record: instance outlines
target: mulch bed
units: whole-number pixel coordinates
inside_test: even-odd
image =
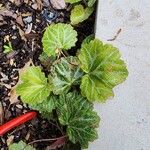
[[[11,0],[1,0],[0,3],[0,125],[30,110],[28,106],[24,104],[20,101],[13,103],[10,99],[11,94],[11,89],[17,84],[18,80],[18,73],[19,69],[23,68],[26,63],[31,59],[35,65],[42,65],[39,60],[39,56],[42,52],[42,47],[41,40],[43,32],[46,26],[50,25],[51,23],[64,22],[66,23],[69,22],[70,9],[71,9],[69,4],[65,10],[58,10],[54,9],[49,0],[44,0],[43,4],[40,0],[17,0],[17,3],[15,3]],[[7,150],[10,143],[17,142],[23,140],[28,143],[38,139],[54,138],[62,136],[61,130],[63,131],[60,126],[58,122],[50,122],[43,119],[39,114],[38,117],[30,122],[16,128],[11,131],[0,138],[0,150]],[[95,14],[88,19],[88,20],[77,26],[74,28],[77,30],[79,38],[78,44],[76,48],[80,47],[80,44],[85,37],[93,33],[94,33],[94,28]],[[48,146],[52,143],[48,142],[40,142],[34,144],[34,148],[41,150],[48,149]],[[8,44],[8,39],[12,45],[13,51],[7,55],[3,53],[4,49],[3,48],[4,45]],[[69,149],[69,146],[64,147],[64,146],[58,149]],[[75,149],[79,150],[79,146],[75,146]],[[74,53],[73,51],[69,51],[69,53]],[[73,150],[73,147],[70,148]]]

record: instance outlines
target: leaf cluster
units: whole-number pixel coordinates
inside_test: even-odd
[[[45,62],[50,64],[46,73],[43,70],[42,66],[30,66],[20,77],[21,83],[17,87],[17,93],[23,102],[29,104],[33,109],[37,110],[42,114],[44,118],[50,119],[52,115],[54,120],[59,120],[59,122],[64,128],[69,140],[73,143],[80,143],[82,148],[88,148],[88,143],[94,141],[98,137],[96,129],[99,125],[100,118],[93,109],[93,101],[104,102],[110,97],[114,96],[113,88],[124,81],[128,74],[125,63],[122,59],[118,49],[109,44],[105,44],[91,35],[84,40],[80,48],[75,56],[70,56],[67,51],[72,50],[76,44],[78,35],[72,26],[87,19],[93,11],[93,6],[96,0],[88,0],[86,9],[83,5],[79,4],[81,0],[67,0],[65,1],[74,5],[71,16],[71,25],[62,23],[52,24],[46,28],[42,40],[43,48],[43,52],[40,58],[42,64]]]

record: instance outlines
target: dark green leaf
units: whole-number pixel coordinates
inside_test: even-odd
[[[72,57],[72,56],[65,58],[61,58],[60,62],[59,62],[53,66],[52,71],[51,70],[52,74],[50,78],[50,82],[51,80],[53,84],[53,90],[54,94],[55,94],[59,95],[57,94],[67,93],[73,85],[78,85],[80,83],[81,79],[81,78],[83,75],[83,73],[79,67],[78,57],[77,59],[77,57]]]
[[[99,123],[100,119],[96,112],[93,111],[93,107],[91,103],[86,100],[88,99],[81,97],[83,96],[76,94],[78,93],[70,93],[68,94],[60,95],[58,100],[57,103],[57,109],[59,120],[62,125],[67,126],[67,133],[69,137],[69,140],[75,143],[79,142],[81,144],[82,148],[87,148],[88,146],[88,142],[91,142],[98,138],[97,131],[94,129],[99,126]]]
[[[52,95],[48,97],[47,100],[46,100],[39,104],[33,105],[31,107],[36,110],[40,112],[44,118],[49,119],[51,118],[51,113],[54,108],[55,110],[55,103],[56,99],[55,96]]]

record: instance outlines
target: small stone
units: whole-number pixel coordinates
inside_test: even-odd
[[[23,109],[23,106],[19,104],[15,106],[18,107],[16,108]]]
[[[29,17],[23,18],[23,21],[27,24],[32,22],[32,16],[27,16]]]

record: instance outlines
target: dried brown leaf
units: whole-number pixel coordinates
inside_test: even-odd
[[[37,6],[38,10],[42,10],[43,8],[43,4],[42,0],[36,0],[37,4]]]
[[[7,140],[6,143],[7,141],[7,146],[8,146],[13,143],[14,137],[14,135],[10,135]]]
[[[22,0],[8,0],[18,6],[20,6],[22,2]]]
[[[22,26],[23,28],[24,26],[23,20],[21,15],[20,15],[16,18],[16,22]]]
[[[51,0],[51,3],[55,9],[65,9],[66,7],[66,5],[65,0]]]
[[[5,16],[11,17],[15,19],[17,18],[17,14],[14,13],[8,10],[2,10],[4,9],[0,10],[0,15]]]
[[[19,33],[21,37],[21,39],[25,41],[26,43],[27,40],[25,36],[25,32],[18,26],[17,27],[19,31]]]

